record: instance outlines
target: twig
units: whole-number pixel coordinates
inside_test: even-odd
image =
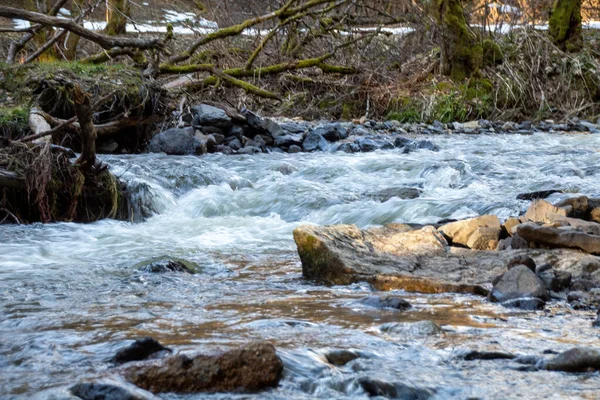
[[[21,223],[19,219],[11,212],[8,210],[4,208],[0,208],[0,212],[1,211],[7,214],[6,215],[0,222],[0,225],[4,223],[8,217],[11,217],[13,220],[17,225],[21,225]]]
[[[20,140],[22,142],[27,142],[58,133],[77,121],[79,117],[74,116],[61,124],[50,130],[36,134],[27,136]],[[117,91],[116,89],[109,94],[103,97],[93,104],[92,110],[96,108],[100,105],[105,101],[112,97]]]

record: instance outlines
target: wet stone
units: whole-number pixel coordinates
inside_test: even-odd
[[[368,296],[360,301],[361,304],[371,307],[378,308],[389,308],[399,310],[407,310],[413,306],[407,301],[399,297],[393,296]]]
[[[328,363],[337,366],[342,366],[360,357],[359,354],[352,350],[340,349],[332,350],[325,354],[325,357]]]
[[[164,354],[172,352],[173,351],[165,347],[156,340],[149,337],[148,337],[137,340],[129,346],[118,351],[111,361],[116,364],[123,364],[128,362],[145,360],[160,352]]]
[[[381,380],[368,377],[359,378],[359,384],[370,397],[381,396],[385,398],[397,399],[424,400],[431,398],[435,395],[435,390],[415,387],[399,382],[388,382]]]
[[[508,300],[500,303],[503,306],[509,308],[515,308],[528,311],[533,311],[542,310],[547,302],[538,298],[528,297],[530,298],[520,298]]]
[[[544,369],[552,371],[560,371],[576,373],[579,372],[590,372],[600,370],[600,350],[588,347],[577,347],[564,352],[549,360],[545,361],[542,365]]]
[[[138,269],[142,272],[151,273],[160,273],[177,272],[193,274],[199,270],[199,266],[192,262],[186,260],[174,258],[158,258],[138,263],[134,268]]]
[[[110,379],[102,379],[104,380],[80,382],[70,388],[70,392],[75,396],[83,400],[160,400],[159,398],[148,392],[128,383]]]
[[[381,331],[385,333],[400,335],[408,337],[422,337],[438,335],[443,333],[442,328],[433,321],[425,320],[421,321],[408,323],[389,323],[383,324],[380,328]]]
[[[526,298],[537,298],[546,301],[550,298],[547,290],[542,281],[525,265],[518,265],[507,271],[498,281],[494,286],[488,298],[494,302],[500,302],[504,303],[508,300],[512,300]]]
[[[471,350],[461,356],[467,361],[476,360],[488,360],[509,359],[514,359],[516,356],[513,354],[504,352],[494,351],[483,351]]]

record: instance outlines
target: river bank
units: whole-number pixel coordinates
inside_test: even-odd
[[[116,352],[140,337],[150,336],[176,351],[188,352],[235,348],[257,339],[273,342],[285,368],[279,388],[257,395],[215,394],[208,398],[369,398],[363,383],[366,377],[433,393],[432,398],[512,398],[593,397],[598,389],[595,375],[523,370],[511,360],[464,360],[468,351],[494,351],[547,358],[576,346],[598,346],[598,329],[591,326],[596,311],[576,310],[564,302],[550,302],[541,312],[510,309],[469,294],[418,294],[395,290],[387,294],[401,297],[413,305],[408,310],[375,309],[360,302],[367,296],[380,295],[365,283],[328,287],[305,281],[291,232],[301,224],[357,224],[361,229],[393,222],[429,224],[445,219],[460,219],[493,213],[503,219],[523,213],[532,201],[518,199],[518,194],[549,189],[563,190],[546,198],[553,203],[582,192],[592,197],[600,195],[597,176],[600,143],[597,135],[535,133],[531,135],[431,135],[427,137],[439,150],[418,149],[407,154],[398,148],[364,153],[324,152],[239,155],[168,156],[161,154],[99,156],[137,197],[136,210],[148,212],[143,223],[130,223],[107,220],[87,225],[69,223],[0,227],[1,285],[4,312],[0,324],[4,340],[0,349],[2,398],[30,398],[60,392],[81,380],[114,374],[109,361]],[[168,272],[159,274],[140,270],[140,263],[162,256],[183,258],[199,265],[198,274]],[[355,351],[360,357],[342,366],[334,366],[325,355],[340,349]],[[418,197],[381,196],[376,193],[398,187],[419,189]],[[410,322],[432,321],[442,328],[427,334]]]

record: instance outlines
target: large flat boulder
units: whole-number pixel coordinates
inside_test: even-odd
[[[474,252],[466,249],[450,248],[442,235],[434,228],[430,226],[415,231],[406,225],[392,224],[381,228],[362,230],[353,225],[318,226],[301,226],[294,231],[294,237],[302,263],[304,277],[331,284],[349,284],[365,280],[379,290],[404,289],[410,291],[426,293],[453,292],[472,293],[484,295],[489,292],[484,286],[495,277],[506,270],[506,260],[495,252]]]
[[[517,231],[518,235],[530,244],[553,248],[569,248],[578,249],[590,254],[600,254],[600,236],[589,234],[569,228],[557,228],[546,226],[538,226],[534,224],[523,224],[518,226]]]
[[[300,226],[294,232],[294,237],[302,264],[303,277],[327,284],[346,285],[358,282],[368,282],[379,291],[399,289],[413,292],[428,293],[454,292],[487,295],[492,287],[492,282],[507,271],[507,266],[517,257],[531,257],[539,266],[550,262],[556,271],[568,271],[574,278],[585,275],[600,283],[600,261],[597,257],[574,250],[563,249],[549,250],[531,249],[496,251],[478,251],[448,246],[443,236],[431,226],[416,230],[405,224],[391,224],[383,227],[363,230],[353,225],[315,226]]]
[[[283,373],[283,363],[277,355],[273,346],[266,342],[257,342],[224,353],[213,355],[200,354],[193,356],[181,354],[155,361],[135,363],[123,369],[122,373],[125,378],[136,386],[154,393],[164,393],[168,392],[179,393],[220,392],[257,392],[277,385]]]

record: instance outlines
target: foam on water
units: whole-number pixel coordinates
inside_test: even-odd
[[[257,397],[277,399],[368,398],[358,381],[367,376],[435,393],[433,398],[507,398],[507,387],[524,398],[584,396],[599,389],[596,379],[542,372],[528,373],[515,370],[508,361],[465,362],[454,359],[456,350],[478,348],[539,355],[548,348],[557,351],[576,345],[598,345],[598,337],[590,329],[591,314],[576,313],[560,304],[542,312],[522,313],[503,309],[480,298],[454,295],[427,296],[403,294],[414,306],[403,313],[357,307],[357,300],[371,293],[367,284],[328,288],[303,280],[291,232],[300,224],[354,223],[362,227],[392,222],[432,223],[444,218],[461,218],[492,212],[504,218],[521,213],[529,203],[515,199],[519,193],[547,189],[562,189],[600,197],[600,135],[538,135],[528,136],[510,135],[430,137],[442,149],[438,152],[420,150],[406,155],[398,150],[359,154],[327,153],[238,156],[169,157],[164,155],[104,156],[103,160],[129,185],[136,222],[102,221],[87,225],[69,223],[22,226],[0,226],[0,391],[0,398],[22,395],[26,398],[43,389],[63,386],[83,377],[96,376],[107,369],[106,360],[132,337],[152,336],[181,350],[236,345],[263,338],[276,343],[287,369],[279,389]],[[164,255],[188,259],[200,264],[201,274],[144,274],[134,267],[138,262]],[[399,324],[432,319],[445,328],[445,335],[400,337],[379,329],[386,324]],[[350,348],[363,353],[360,359],[338,368],[326,363],[323,354],[330,348]],[[423,191],[417,199],[392,198],[382,203],[373,194],[382,189],[412,187]],[[569,194],[556,194],[549,200],[557,200]],[[228,393],[213,398],[236,398]]]

